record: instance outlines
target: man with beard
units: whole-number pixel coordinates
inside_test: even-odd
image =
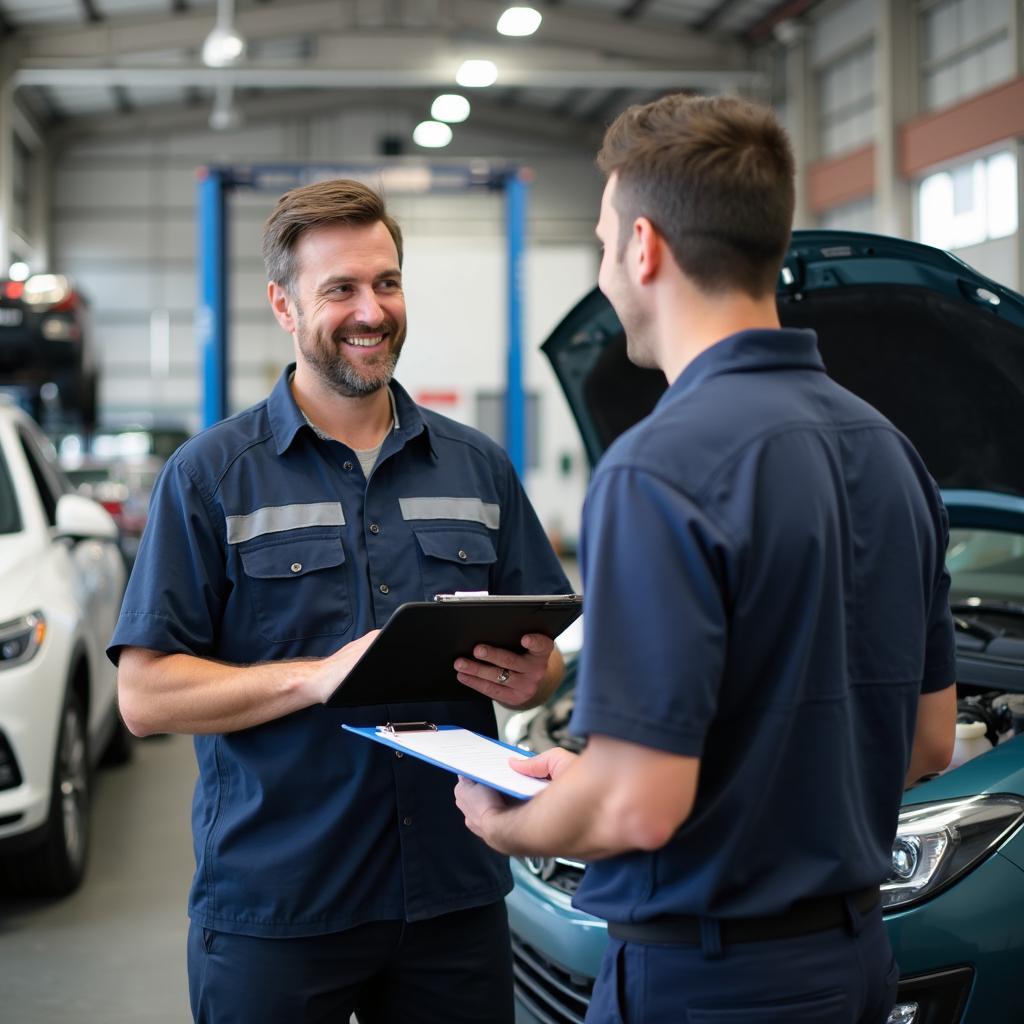
[[[121,713],[133,733],[193,733],[200,772],[192,810],[196,869],[189,902],[188,970],[195,1021],[262,1024],[347,1022],[354,1010],[362,1023],[512,1021],[511,964],[503,897],[512,886],[507,862],[463,829],[445,774],[341,731],[341,721],[373,726],[397,717],[385,704],[338,713],[321,707],[398,605],[444,592],[552,593],[571,589],[503,450],[475,430],[418,407],[392,377],[406,333],[401,232],[376,193],[355,181],[336,180],[285,193],[267,223],[263,243],[272,312],[294,341],[295,359],[266,400],[192,438],[170,459],[155,489],[147,527],[108,653],[118,662]],[[562,674],[562,661],[548,638],[529,635],[518,652],[482,648],[453,668],[460,681],[518,708],[545,700]],[[448,722],[495,734],[491,702],[403,705],[397,718]]]
[[[780,329],[774,288],[788,245],[794,201],[793,160],[787,138],[770,111],[735,98],[670,97],[625,111],[608,130],[598,163],[608,176],[596,232],[604,250],[598,282],[625,326],[631,361],[663,371],[669,386],[650,416],[618,438],[598,465],[586,499],[580,549],[588,619],[570,731],[589,740],[580,757],[560,750],[512,765],[553,782],[529,803],[512,807],[484,786],[462,780],[455,793],[470,828],[498,850],[519,855],[564,855],[590,861],[574,903],[609,922],[610,939],[586,1020],[590,1023],[884,1024],[892,1004],[898,974],[881,916],[879,885],[888,875],[903,783],[949,763],[955,727],[954,649],[944,557],[949,532],[938,489],[906,438],[875,410],[827,378],[813,331]]]

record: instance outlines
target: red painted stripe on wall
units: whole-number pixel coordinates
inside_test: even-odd
[[[875,188],[874,145],[870,145],[841,156],[817,161],[809,165],[807,173],[807,193],[808,205],[813,213],[818,214],[835,207],[871,195]]]
[[[900,130],[900,171],[905,178],[917,177],[926,169],[1001,141],[1024,135],[1024,76],[959,103],[952,107],[920,116],[904,124]]]

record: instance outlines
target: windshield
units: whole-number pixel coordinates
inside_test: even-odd
[[[22,528],[18,504],[6,463],[0,451],[0,534],[18,533]]]
[[[957,528],[950,531],[950,539],[947,555],[947,567],[951,576],[951,602],[955,604],[1007,603],[1024,607],[1024,534],[999,530]]]

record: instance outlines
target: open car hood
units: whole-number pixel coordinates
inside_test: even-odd
[[[815,329],[828,374],[881,411],[909,437],[942,489],[1024,496],[1024,297],[986,278],[944,251],[904,240],[852,232],[796,230],[778,283],[778,308],[783,326]],[[626,359],[623,329],[610,305],[596,287],[567,315],[543,345],[575,415],[592,465],[619,434],[649,413],[667,385],[661,372],[636,368]]]

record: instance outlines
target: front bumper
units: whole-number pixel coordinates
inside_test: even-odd
[[[511,929],[516,992],[516,1024],[581,1024],[607,940],[606,923],[572,907],[570,899],[528,872],[520,862],[512,859],[512,870],[515,887],[506,899]]]
[[[49,812],[50,792],[56,745],[67,676],[67,654],[52,628],[39,651],[29,662],[0,671],[0,733],[5,739],[17,770],[18,785],[0,791],[0,848],[10,839],[35,830],[45,824]]]
[[[1024,915],[1019,911],[1024,894],[1024,871],[998,852],[948,890],[916,908],[885,918],[901,976],[897,1003],[918,1003],[914,1024],[989,1024],[1016,1019],[1018,1000],[1009,979],[1016,977],[1024,944]],[[513,938],[517,1024],[581,1024],[606,942],[605,923],[573,908],[569,898],[529,873],[523,865],[513,859],[514,890],[506,899]]]

